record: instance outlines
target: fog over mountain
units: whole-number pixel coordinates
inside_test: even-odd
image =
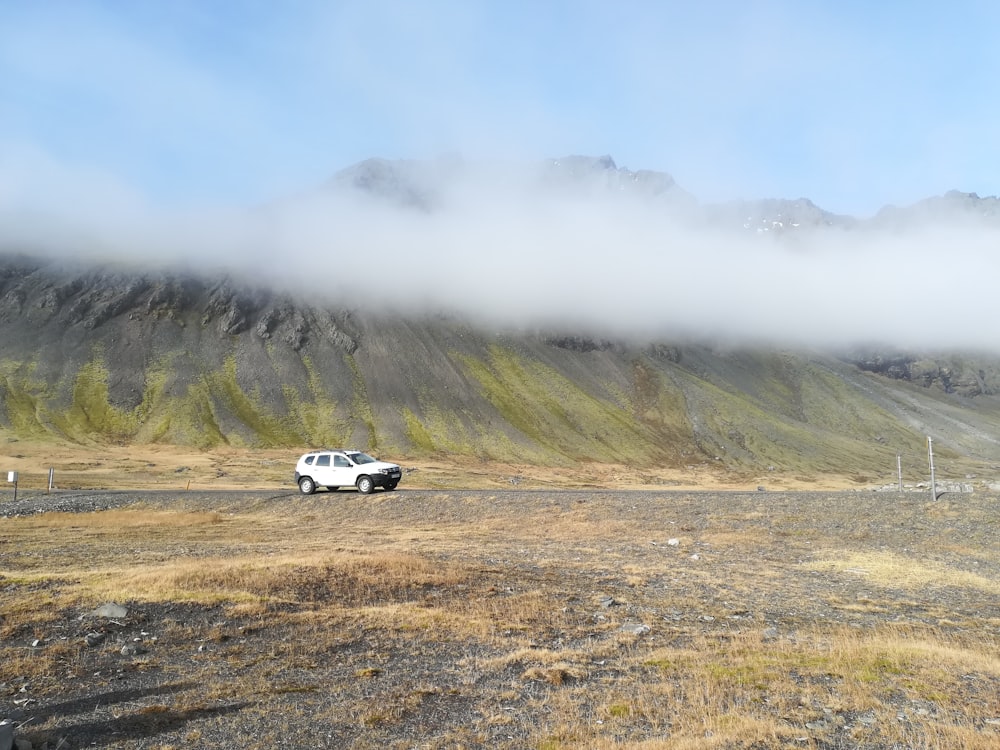
[[[1000,296],[995,294],[1000,233],[996,199],[952,192],[905,208],[888,207],[871,218],[832,215],[807,200],[759,200],[721,205],[702,204],[664,173],[620,169],[611,158],[566,157],[539,164],[470,163],[456,157],[427,161],[368,160],[335,174],[328,183],[255,207],[170,210],[151,205],[126,186],[29,158],[0,179],[0,244],[3,248],[82,261],[128,262],[136,267],[230,275],[247,282],[288,291],[311,304],[355,305],[402,312],[441,312],[504,328],[562,328],[644,338],[708,337],[736,342],[839,347],[872,341],[901,347],[1000,350],[1000,336],[990,323],[1000,317]]]

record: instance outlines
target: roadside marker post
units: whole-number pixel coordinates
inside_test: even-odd
[[[8,483],[12,483],[14,488],[14,494],[13,499],[16,503],[17,497],[18,473],[17,471],[8,471]]]
[[[927,439],[930,474],[930,480],[932,500],[936,501],[937,499],[935,474],[933,450],[933,443],[932,439],[929,435]]]

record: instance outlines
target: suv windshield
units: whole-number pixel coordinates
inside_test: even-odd
[[[368,455],[363,453],[358,452],[356,453],[348,453],[347,455],[357,464],[363,464],[372,463],[376,461],[376,459]]]

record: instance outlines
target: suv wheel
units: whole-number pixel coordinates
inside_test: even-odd
[[[369,476],[362,476],[357,479],[357,485],[358,491],[362,494],[370,494],[374,488],[374,482]]]
[[[309,477],[301,477],[298,484],[301,493],[307,495],[312,494],[316,488],[315,482]]]

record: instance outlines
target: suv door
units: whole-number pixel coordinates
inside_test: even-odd
[[[322,486],[337,485],[333,478],[332,456],[328,453],[318,454],[313,465],[311,475],[316,485]]]
[[[345,456],[341,454],[333,454],[332,459],[332,466],[330,472],[331,481],[324,483],[328,486],[340,487],[353,485],[356,477],[356,468],[352,462]]]

